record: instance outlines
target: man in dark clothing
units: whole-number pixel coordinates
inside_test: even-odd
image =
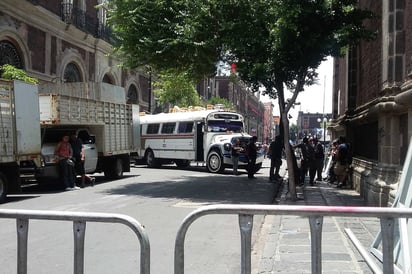
[[[324,149],[323,145],[320,142],[319,143],[317,138],[314,138],[313,141],[315,152],[315,162],[317,178],[315,179],[318,181],[322,181],[322,172],[324,164]]]
[[[307,174],[310,167],[314,165],[314,149],[309,143],[309,141],[308,137],[304,137],[301,143],[294,147],[300,148],[302,156],[301,163],[300,174],[300,178],[299,182],[301,186],[303,186],[305,181],[306,174]],[[312,172],[313,178],[311,178],[310,183],[312,186],[314,177],[313,169],[312,167]]]
[[[256,145],[257,137],[255,136],[253,136],[250,140],[246,148],[246,153],[248,157],[248,165],[247,169],[248,173],[248,178],[255,178],[254,175],[256,171],[256,167],[257,149]]]
[[[283,144],[280,135],[277,135],[274,141],[272,141],[269,147],[269,154],[271,161],[270,165],[269,178],[271,180],[277,180],[281,178],[279,174],[280,167],[282,163],[282,154]]]
[[[83,144],[82,140],[78,138],[75,134],[72,134],[71,137],[70,142],[73,152],[73,158],[75,162],[75,170],[77,174],[81,176],[81,187],[84,188],[85,186],[85,171],[84,164],[85,156],[84,151]]]

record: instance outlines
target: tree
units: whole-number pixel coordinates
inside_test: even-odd
[[[317,77],[316,68],[328,55],[337,56],[343,53],[348,46],[354,45],[362,39],[372,39],[374,33],[363,26],[363,21],[374,18],[370,12],[359,8],[356,0],[246,0],[242,1],[194,0],[177,0],[173,1],[155,0],[139,0],[133,1],[111,0],[109,4],[109,21],[119,36],[118,49],[127,53],[129,65],[136,66],[148,64],[157,68],[171,68],[188,71],[195,77],[210,75],[216,68],[217,61],[223,61],[231,64],[236,63],[237,76],[256,90],[263,85],[270,98],[278,98],[284,144],[289,142],[289,129],[288,112],[295,102],[298,95],[306,86],[314,83]],[[296,199],[295,180],[291,147],[285,146],[290,177],[289,184],[291,198]]]
[[[232,104],[231,103],[228,99],[220,97],[212,96],[207,102],[207,104],[211,105],[222,104],[226,107],[224,108],[231,108]]]
[[[157,102],[163,105],[169,104],[171,107],[175,106],[184,107],[200,105],[201,104],[200,99],[197,93],[193,83],[193,79],[185,72],[178,72],[171,70],[166,70],[157,74],[159,81],[154,82],[155,94],[157,98]]]

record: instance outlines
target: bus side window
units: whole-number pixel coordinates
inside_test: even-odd
[[[175,127],[176,123],[164,123],[162,127],[161,133],[168,134],[170,134],[174,132]]]
[[[148,124],[147,127],[146,133],[149,134],[158,134],[160,126],[160,124]]]
[[[179,125],[178,129],[178,133],[192,133],[193,131],[193,122],[180,122]]]

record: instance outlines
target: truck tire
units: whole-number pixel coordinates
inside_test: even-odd
[[[208,154],[207,159],[207,163],[206,161],[207,168],[210,173],[221,173],[223,172],[225,168],[223,164],[223,159],[219,152],[215,151],[217,150],[213,150]]]
[[[161,166],[160,161],[159,159],[155,158],[153,151],[149,149],[150,150],[147,150],[145,155],[146,163],[149,168],[157,168]]]
[[[109,179],[118,179],[123,177],[123,164],[122,159],[118,158],[113,160],[109,168],[105,171],[104,172],[105,177]]]
[[[1,173],[0,174],[0,203],[4,203],[6,201],[7,195],[8,186],[6,177]]]

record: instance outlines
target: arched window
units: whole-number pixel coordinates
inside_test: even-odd
[[[113,81],[111,77],[109,76],[111,75],[105,74],[103,78],[102,82],[110,84],[113,84]]]
[[[128,88],[127,99],[127,104],[138,104],[138,95],[137,90],[135,85],[130,85],[129,90]]]
[[[7,41],[0,41],[0,66],[5,64],[9,64],[12,65],[17,68],[24,69],[23,63],[19,53],[17,49],[11,42]]]
[[[69,63],[66,67],[64,73],[64,78],[65,82],[82,82],[82,79],[80,71],[77,65],[73,63]]]

